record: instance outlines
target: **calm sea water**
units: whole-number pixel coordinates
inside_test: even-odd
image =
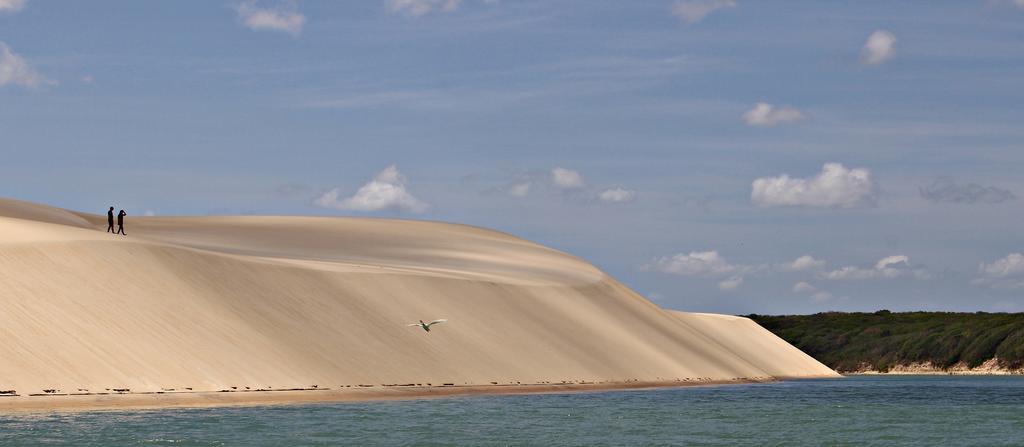
[[[943,445],[1024,446],[1024,377],[939,377],[850,377],[842,379],[658,390],[550,395],[451,398],[426,400],[263,407],[29,414],[0,414],[0,445],[59,445],[92,446],[167,445],[179,446],[406,445],[611,445]]]

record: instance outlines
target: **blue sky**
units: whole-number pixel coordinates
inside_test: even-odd
[[[135,214],[286,214],[402,217],[467,223],[503,230],[583,257],[665,307],[735,313],[802,313],[831,310],[1024,310],[1024,177],[1024,0],[901,2],[658,0],[640,2],[475,0],[64,2],[37,0],[0,0],[0,190],[4,196],[100,213],[111,203]]]

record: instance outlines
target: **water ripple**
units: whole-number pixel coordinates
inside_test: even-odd
[[[0,445],[47,445],[100,446],[119,445],[164,446],[394,445],[407,446],[450,445],[514,446],[733,445],[1024,445],[1024,377],[853,377],[842,379],[794,381],[782,383],[579,394],[478,397],[361,403],[322,404],[294,406],[79,412],[40,414],[0,414]]]

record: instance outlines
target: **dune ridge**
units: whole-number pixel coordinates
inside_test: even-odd
[[[832,371],[746,318],[663,310],[577,257],[498,232],[464,225],[385,219],[305,217],[139,217],[128,220],[128,237],[105,234],[105,217],[12,200],[0,200],[0,315],[5,316],[0,331],[0,391],[13,390],[20,396],[0,398],[25,400],[31,394],[234,392],[274,389],[353,389],[388,385],[485,387],[489,385],[706,382],[834,376]],[[449,321],[428,333],[405,323],[446,317]]]

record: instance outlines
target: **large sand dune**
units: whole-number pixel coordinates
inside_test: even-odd
[[[665,311],[578,258],[501,233],[468,226],[428,222],[353,218],[276,217],[129,217],[128,237],[105,234],[106,217],[9,200],[0,200],[0,390],[15,390],[23,396],[49,389],[62,391],[124,389],[139,393],[164,389],[210,391],[238,388],[297,388],[420,383],[470,385],[582,382],[654,382],[832,376],[834,372],[745,318]],[[428,333],[405,323],[446,317],[449,321]]]

